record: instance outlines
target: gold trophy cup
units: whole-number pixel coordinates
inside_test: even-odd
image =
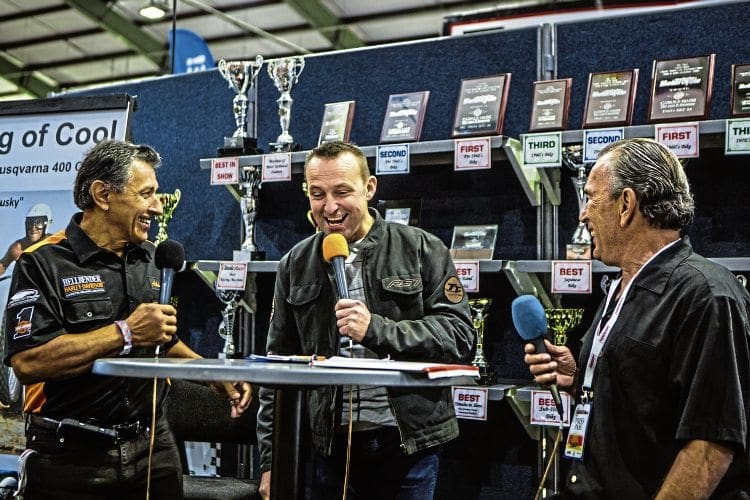
[[[549,329],[553,331],[554,336],[553,341],[555,345],[566,345],[567,341],[567,332],[576,326],[581,322],[584,309],[568,308],[554,308],[545,310]]]
[[[158,193],[157,195],[163,207],[163,211],[161,215],[156,216],[156,220],[158,225],[158,229],[155,241],[156,245],[168,239],[167,229],[168,225],[179,202],[181,197],[181,192],[179,188],[173,193]]]
[[[471,365],[478,366],[480,376],[477,382],[480,385],[487,386],[492,384],[493,378],[493,374],[485,357],[483,349],[485,322],[488,315],[488,309],[492,303],[492,299],[488,298],[469,299],[469,304],[472,315],[473,325],[477,333],[477,346],[475,355]]]

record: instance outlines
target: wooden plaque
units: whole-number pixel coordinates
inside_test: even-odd
[[[533,83],[533,96],[532,109],[529,130],[531,132],[565,130],[567,126],[572,81],[570,77],[565,79],[537,81]]]
[[[349,140],[355,105],[355,101],[346,101],[325,104],[322,122],[319,136],[318,145],[328,142],[341,141],[348,142]]]
[[[409,93],[390,95],[381,132],[380,143],[392,143],[418,141],[420,136],[430,91],[425,91]]]
[[[648,116],[649,122],[660,122],[681,121],[695,119],[701,120],[708,118],[711,96],[715,53],[703,56],[665,60],[655,60],[653,64],[651,92]]]
[[[511,75],[510,73],[506,73],[487,77],[467,79],[462,80],[454,116],[454,123],[452,133],[452,137],[459,137],[481,135],[499,135],[502,131],[503,122]]]
[[[750,116],[750,63],[748,64],[736,64],[732,66],[731,101],[731,117],[746,117]]]
[[[590,73],[582,127],[589,128],[616,126],[626,126],[632,124],[632,115],[638,79],[638,69],[619,71]]]

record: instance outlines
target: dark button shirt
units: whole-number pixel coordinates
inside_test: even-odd
[[[82,214],[74,215],[65,231],[57,232],[31,251],[22,254],[15,266],[6,314],[7,350],[6,365],[14,354],[43,344],[63,334],[83,334],[111,324],[116,320],[125,319],[139,303],[159,301],[160,275],[153,262],[154,245],[150,242],[128,246],[122,258],[97,246],[79,227]],[[153,381],[102,376],[87,373],[76,377],[34,384],[27,387],[25,411],[58,418],[93,419],[102,423],[118,424],[150,416]],[[153,349],[133,347],[130,356],[154,356]]]
[[[748,442],[747,422],[750,415],[750,328],[748,321],[750,296],[727,269],[693,253],[688,238],[684,239],[654,258],[638,275],[597,362],[592,386],[593,400],[582,462],[574,462],[567,484],[567,491],[582,498],[653,498],[680,449],[690,440],[704,440],[720,443],[735,450],[735,459],[715,493],[714,498],[730,497],[740,491],[750,492],[750,467],[747,456]],[[601,306],[592,326],[584,338],[578,366],[585,366],[592,346],[593,333],[603,311]]]

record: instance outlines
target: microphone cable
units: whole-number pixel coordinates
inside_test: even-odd
[[[354,386],[350,386],[349,391],[349,397],[348,399],[349,411],[347,437],[346,460],[345,461],[345,472],[343,486],[343,491],[342,500],[346,500],[347,498],[349,474],[350,474],[350,466],[351,452],[353,428],[353,392]]]
[[[152,462],[153,452],[155,440],[156,426],[157,390],[157,379],[156,375],[153,379],[152,399],[151,416],[151,428],[149,434],[148,464],[147,471],[146,500],[150,500],[150,488],[151,482]],[[155,360],[158,361],[160,349],[160,345],[157,345],[155,351]]]
[[[554,442],[553,448],[549,456],[546,464],[545,469],[540,480],[538,488],[535,495],[534,500],[538,500],[540,496],[543,491],[547,478],[549,472],[552,464],[557,456],[563,428],[561,423],[557,431]],[[540,432],[544,433],[544,430],[540,428]],[[546,439],[542,434],[541,439]]]

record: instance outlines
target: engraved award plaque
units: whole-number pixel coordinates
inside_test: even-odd
[[[563,130],[567,128],[568,115],[570,103],[570,97],[572,82],[571,78],[539,81],[533,83],[533,99],[529,132]]]
[[[218,62],[218,68],[220,73],[229,84],[229,86],[236,94],[233,100],[233,109],[236,128],[232,136],[224,138],[224,147],[218,149],[218,156],[234,156],[261,153],[257,148],[257,139],[248,135],[247,130],[247,117],[248,101],[247,92],[251,88],[263,64],[263,57],[259,54],[254,61],[228,61],[223,59]]]
[[[291,96],[291,90],[296,83],[305,66],[305,59],[299,56],[268,61],[268,73],[277,89],[281,94],[277,102],[279,107],[278,111],[281,129],[281,133],[277,138],[276,142],[269,144],[278,152],[287,152],[299,150],[300,146],[294,144],[293,138],[289,131],[292,104],[294,100]]]
[[[156,246],[169,238],[167,232],[168,224],[172,217],[181,197],[181,190],[177,188],[173,194],[167,193],[158,193],[157,196],[162,205],[163,209],[162,214],[155,217],[158,225],[158,229],[155,241]]]
[[[715,54],[703,56],[666,60],[655,60],[653,64],[652,81],[648,117],[650,123],[658,122],[683,121],[693,119],[702,120],[708,118],[712,89],[713,73]]]
[[[750,117],[750,64],[737,64],[732,66],[731,104],[731,113],[732,117]]]
[[[419,226],[421,213],[422,198],[412,198],[410,199],[400,199],[378,200],[376,208],[381,215],[386,221],[400,223],[406,225]]]
[[[452,136],[457,137],[480,135],[497,135],[502,132],[502,128],[510,82],[511,73],[480,78],[462,80],[455,112]]]
[[[491,260],[494,252],[498,231],[498,224],[492,225],[460,225],[454,226],[452,241],[450,248],[450,254],[453,259]]]
[[[632,115],[638,79],[638,69],[610,72],[590,73],[582,128],[588,128],[631,125]]]
[[[345,101],[325,104],[324,111],[318,143],[319,146],[324,143],[337,141],[348,142],[349,140],[355,105],[355,101]]]
[[[388,143],[418,141],[420,136],[430,91],[424,91],[413,93],[390,95],[381,132],[380,143]]]
[[[478,367],[480,376],[477,380],[478,385],[488,386],[492,385],[494,376],[484,355],[483,346],[486,319],[488,315],[489,308],[492,303],[492,299],[486,298],[469,299],[469,306],[472,313],[472,317],[473,325],[477,333],[477,344],[475,356],[471,364]]]

